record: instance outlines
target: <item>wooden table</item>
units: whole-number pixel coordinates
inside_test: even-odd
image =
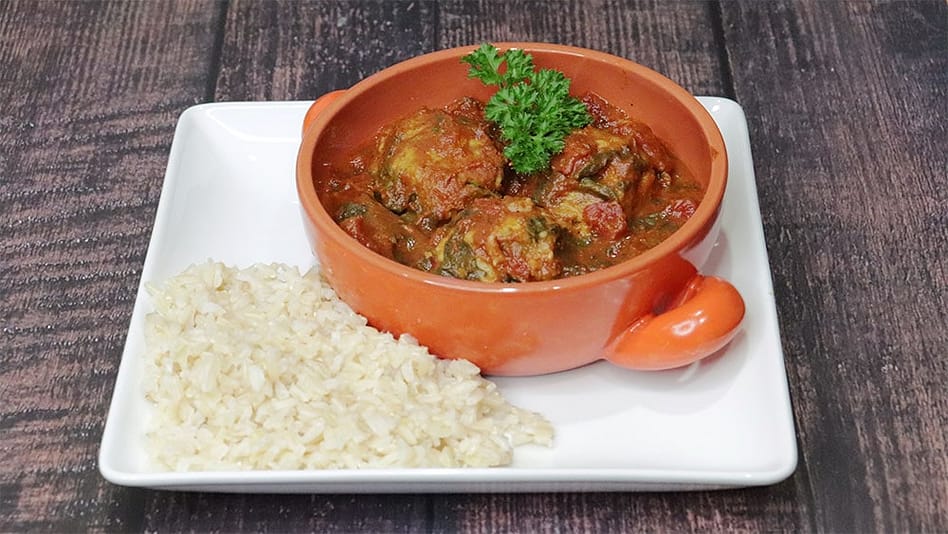
[[[0,500],[0,531],[50,530],[567,531],[948,531],[948,158],[948,6],[941,0],[898,3],[816,2],[511,1],[363,0],[299,2],[67,2],[6,0],[0,4]],[[96,464],[97,451],[156,208],[176,118],[187,106],[210,101],[305,100],[347,85],[400,60],[439,48],[497,40],[551,41],[603,50],[652,66],[696,93],[737,99],[747,113],[797,429],[801,463],[791,479],[771,487],[715,492],[638,494],[325,495],[269,496],[161,492],[117,487],[100,478]]]

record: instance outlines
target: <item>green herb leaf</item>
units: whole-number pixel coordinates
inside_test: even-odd
[[[348,218],[364,215],[367,211],[367,206],[358,203],[348,202],[340,207],[336,220],[339,222]]]
[[[504,84],[509,85],[527,80],[531,77],[534,71],[534,66],[532,56],[519,49],[513,49],[502,55],[507,64],[507,69],[504,75]]]
[[[493,45],[486,43],[461,60],[470,65],[469,77],[478,79],[487,85],[496,85],[499,89],[485,105],[485,117],[500,127],[501,137],[506,144],[504,153],[515,171],[526,174],[546,169],[552,157],[563,150],[565,137],[573,130],[589,124],[592,119],[584,104],[569,94],[570,80],[560,71],[544,69],[535,72],[532,56],[516,48],[501,54]]]
[[[468,63],[471,67],[468,74],[469,77],[479,79],[486,85],[500,85],[503,81],[503,77],[499,74],[499,69],[503,61],[496,48],[484,42],[478,50],[462,58],[462,61]]]

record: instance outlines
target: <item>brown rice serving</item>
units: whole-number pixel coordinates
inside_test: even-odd
[[[274,264],[237,269],[213,261],[191,267],[164,283],[148,287],[155,309],[146,319],[145,392],[154,409],[147,428],[148,449],[156,468],[177,471],[214,470],[496,466],[510,463],[514,446],[529,443],[550,445],[554,429],[542,416],[507,404],[493,383],[481,377],[478,368],[465,360],[439,360],[408,336],[396,339],[371,327],[337,297],[315,268],[302,276],[296,267]]]

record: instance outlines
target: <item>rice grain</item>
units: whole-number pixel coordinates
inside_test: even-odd
[[[311,469],[390,467],[484,467],[510,464],[514,447],[528,443],[551,445],[553,428],[542,416],[507,404],[493,383],[481,377],[476,366],[464,360],[441,360],[405,334],[398,339],[375,329],[337,297],[315,268],[303,275],[294,266],[258,264],[243,270],[211,262],[195,265],[162,284],[148,287],[155,309],[146,319],[145,393],[154,408],[147,432],[148,449],[157,469],[177,471]]]

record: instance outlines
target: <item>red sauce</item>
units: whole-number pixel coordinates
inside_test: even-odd
[[[482,102],[464,98],[440,110],[423,109],[386,127],[350,158],[349,168],[339,169],[320,189],[320,198],[333,218],[345,231],[371,250],[407,265],[446,276],[491,282],[515,282],[544,280],[577,275],[615,265],[652,248],[676,231],[695,211],[705,193],[702,185],[694,180],[646,125],[631,119],[597,95],[589,93],[582,98],[594,120],[592,124],[568,135],[563,151],[552,159],[549,170],[528,175],[515,174],[506,163],[496,129],[484,118]]]

